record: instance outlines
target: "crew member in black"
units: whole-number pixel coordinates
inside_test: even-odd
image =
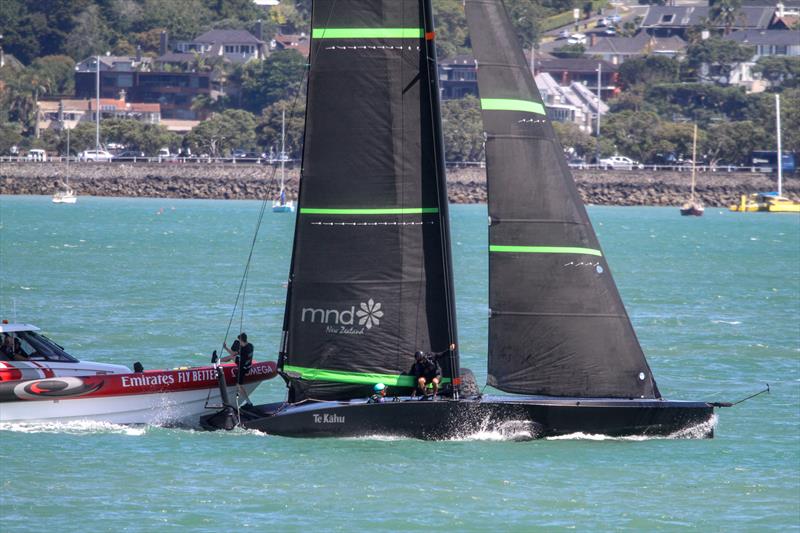
[[[225,342],[222,347],[227,351],[229,355],[221,359],[221,362],[226,362],[231,360],[235,360],[237,364],[237,387],[238,395],[246,400],[243,407],[252,407],[252,403],[243,385],[245,376],[250,369],[252,365],[253,354],[254,350],[253,345],[248,342],[246,333],[242,332],[234,343],[230,349]]]
[[[440,352],[427,352],[417,351],[415,354],[415,362],[412,368],[412,373],[418,386],[413,395],[416,395],[417,390],[421,393],[423,398],[427,396],[427,386],[431,383],[433,390],[433,399],[437,399],[436,398],[441,380],[441,367],[437,359],[444,354],[455,349],[455,344],[451,344],[448,350]]]

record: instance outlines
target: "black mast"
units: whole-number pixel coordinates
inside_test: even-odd
[[[660,396],[564,157],[563,150],[546,115],[544,106],[502,0],[466,0],[466,12],[473,50],[478,66],[478,79],[486,141],[489,224],[490,303],[488,384],[507,392],[567,397],[656,398]]]

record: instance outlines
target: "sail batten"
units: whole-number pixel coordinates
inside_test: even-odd
[[[654,398],[660,396],[566,161],[502,0],[465,0],[466,13],[474,55],[476,59],[482,118],[486,135],[486,149],[489,226],[489,345],[488,384],[507,392],[567,397]]]

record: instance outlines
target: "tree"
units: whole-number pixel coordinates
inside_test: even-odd
[[[71,57],[64,55],[53,55],[36,59],[31,66],[41,77],[47,80],[46,84],[51,90],[52,94],[61,95],[74,95],[74,74],[75,62]]]
[[[465,15],[462,0],[440,0],[433,5],[435,9],[437,54],[440,59],[454,56],[459,54],[466,53],[465,43],[468,35]]]
[[[569,123],[553,122],[553,127],[563,148],[568,151],[571,149],[577,156],[582,157],[588,156],[594,154],[597,146],[596,139],[589,134],[581,130],[577,124]]]
[[[679,81],[680,67],[680,62],[676,59],[661,55],[646,55],[648,56],[635,57],[627,60],[621,64],[619,68],[620,80],[626,87],[630,87],[634,85],[641,84],[651,85],[658,83],[674,83]]]
[[[601,128],[603,138],[611,141],[615,147],[618,153],[643,161],[649,160],[657,151],[655,133],[661,121],[656,113],[646,112],[635,112],[626,110],[618,113],[610,113],[605,116],[605,122]]]
[[[267,107],[280,100],[291,98],[300,90],[305,71],[306,61],[299,52],[290,49],[273,53],[266,60],[258,62],[250,62],[243,65],[233,77],[238,78],[241,86],[241,107],[253,113],[260,114],[263,108]]]
[[[547,9],[535,0],[509,0],[506,4],[507,11],[512,24],[515,28],[520,42],[524,49],[530,49],[538,42],[541,31],[540,23],[542,19],[548,15]]]
[[[0,154],[6,154],[10,153],[10,148],[13,146],[19,146],[23,138],[22,135],[22,129],[19,123],[0,122]]]
[[[585,45],[578,43],[574,44],[568,44],[554,49],[551,55],[561,58],[575,58],[583,56],[585,52]]]
[[[101,144],[113,143],[123,144],[128,149],[142,151],[149,155],[156,154],[160,148],[167,147],[175,150],[181,142],[178,135],[167,130],[164,126],[145,123],[130,119],[108,119],[101,122]]]
[[[741,12],[742,0],[713,0],[710,2],[709,17],[711,22],[717,26],[723,26],[725,35],[730,34],[733,25],[743,16]]]
[[[302,150],[305,120],[305,110],[303,100],[281,100],[265,108],[258,120],[255,128],[257,144],[266,148],[266,151],[277,157],[281,148],[282,112],[286,111],[286,130],[285,149],[287,156],[293,159],[299,159],[302,154]],[[292,104],[296,106],[293,110]]]
[[[484,138],[480,107],[478,99],[470,95],[461,99],[449,100],[442,103],[442,123],[445,148],[445,157],[447,161],[484,161]]]
[[[255,117],[247,111],[230,109],[220,113],[215,114],[210,118],[202,122],[190,131],[185,138],[185,144],[198,153],[207,153],[214,157],[222,156],[237,148],[252,148],[255,142]]]
[[[784,88],[795,87],[800,87],[800,57],[786,56],[761,56],[752,71],[760,74],[764,79],[768,80],[773,87],[779,86]]]
[[[81,60],[93,54],[104,53],[111,50],[114,39],[114,34],[108,26],[97,5],[89,5],[74,18],[75,24],[74,29],[65,40],[64,47],[71,57]]]
[[[208,8],[202,0],[144,0],[142,26],[139,31],[143,31],[153,28],[164,28],[169,31],[170,40],[190,40],[196,37],[202,29],[210,25],[215,17],[214,13]]]
[[[768,146],[769,136],[765,130],[751,121],[742,121],[740,122],[719,122],[711,125],[706,134],[698,140],[699,150],[708,156],[709,164],[714,165],[721,161],[730,164],[747,164],[753,151]]]
[[[714,80],[724,84],[728,83],[731,71],[740,63],[749,61],[754,56],[754,49],[749,46],[741,45],[733,41],[714,37],[688,45],[686,54],[687,65],[693,72],[696,77],[702,80]]]

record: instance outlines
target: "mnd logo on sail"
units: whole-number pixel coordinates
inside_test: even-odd
[[[370,298],[367,302],[361,302],[358,309],[354,306],[344,310],[316,308],[301,308],[301,322],[324,324],[326,328],[326,333],[334,334],[363,335],[367,331],[380,325],[380,320],[384,315],[382,304]]]

